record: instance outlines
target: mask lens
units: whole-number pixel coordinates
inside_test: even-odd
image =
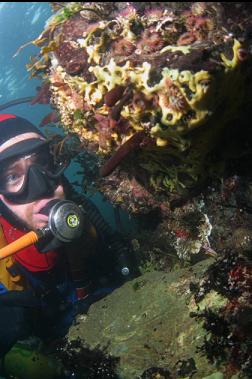
[[[27,169],[24,161],[22,158],[15,161],[5,165],[1,168],[0,180],[1,182],[0,187],[3,192],[5,192],[14,193],[19,191],[23,184],[25,179]]]
[[[52,174],[56,171],[53,162],[53,158],[50,154],[48,149],[43,148],[38,151],[25,155],[21,157],[14,158],[3,164],[0,170],[0,192],[5,193],[11,193],[15,194],[21,190],[26,180],[28,171],[32,164],[38,166],[47,173],[52,173]]]

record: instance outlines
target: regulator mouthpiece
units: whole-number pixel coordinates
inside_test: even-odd
[[[74,202],[65,200],[58,201],[53,200],[50,204],[52,206],[49,211],[49,220],[48,225],[38,230],[29,232],[15,241],[4,247],[0,249],[0,259],[5,258],[14,254],[21,250],[38,242],[44,238],[51,235],[61,242],[70,242],[75,239],[81,237],[83,232],[84,224],[84,216],[80,208]]]
[[[49,213],[49,219],[47,229],[59,240],[63,242],[70,242],[75,239],[81,237],[83,232],[84,222],[84,216],[79,206],[74,203],[74,202],[66,200],[62,200],[53,205]]]

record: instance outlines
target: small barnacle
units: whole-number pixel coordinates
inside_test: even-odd
[[[210,78],[206,78],[208,79],[203,79],[198,82],[198,83],[202,88],[204,93],[205,91],[205,94],[210,86],[211,82]]]
[[[166,106],[171,108],[173,110],[180,112],[184,111],[187,107],[187,103],[185,98],[179,89],[178,86],[173,83],[170,79],[166,79],[165,83],[166,85],[166,90],[164,94],[163,101]]]
[[[173,110],[182,112],[187,107],[187,103],[183,95],[176,89],[178,88],[173,88],[175,89],[170,89],[169,94],[169,104],[170,106]]]
[[[144,52],[147,53],[153,52],[161,50],[164,46],[165,42],[160,32],[157,32],[151,29],[147,29],[141,35],[141,39],[138,41],[137,45],[137,49],[139,49]]]
[[[191,109],[192,110],[190,110],[184,115],[186,116],[188,120],[190,120],[196,117],[196,111]]]
[[[114,41],[111,46],[112,54],[116,56],[128,56],[132,54],[136,48],[134,44],[128,40],[125,39],[125,38],[121,38],[119,39]]]

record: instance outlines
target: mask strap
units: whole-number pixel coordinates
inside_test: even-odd
[[[65,162],[60,164],[60,166],[61,166],[56,174],[54,174],[49,171],[45,170],[46,173],[49,178],[56,179],[63,174],[64,171],[68,166],[70,162],[71,161],[65,161]]]

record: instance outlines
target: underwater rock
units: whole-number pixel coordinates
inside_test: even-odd
[[[251,40],[252,10],[251,3],[238,3],[190,2],[186,3],[162,2],[139,3],[72,2],[63,4],[49,20],[44,30],[34,43],[41,48],[39,59],[34,58],[28,68],[32,76],[43,74],[44,80],[50,81],[51,102],[60,114],[62,125],[68,133],[77,133],[89,152],[98,156],[98,166],[103,177],[95,176],[95,186],[113,202],[119,204],[122,196],[113,196],[113,191],[107,190],[107,183],[112,179],[114,186],[123,192],[123,201],[132,213],[140,213],[145,209],[153,210],[164,202],[163,197],[169,200],[173,196],[188,195],[192,189],[200,186],[210,177],[223,170],[219,163],[219,155],[224,153],[229,138],[221,142],[222,131],[243,126],[242,118],[248,117],[246,112],[251,106]],[[147,192],[131,208],[132,192],[122,189],[120,176],[125,173]],[[138,133],[146,135],[137,145],[129,144]]]
[[[201,195],[184,205],[177,208],[165,218],[156,212],[142,216],[142,230],[135,230],[132,246],[142,275],[114,291],[111,295],[92,305],[88,313],[78,316],[76,325],[72,326],[68,335],[69,342],[74,344],[77,338],[81,347],[98,348],[107,353],[114,362],[118,358],[115,368],[120,379],[136,379],[163,376],[174,378],[192,377],[196,379],[221,377],[227,379],[250,378],[252,374],[251,333],[252,292],[251,237],[252,213],[243,196],[250,182],[235,176],[227,178],[214,187],[209,187],[207,196]],[[210,252],[216,259],[206,260],[206,255]],[[77,364],[83,355],[78,355],[78,349],[75,356]]]
[[[76,325],[72,325],[67,338],[70,343],[77,339],[85,346],[89,346],[92,350],[98,346],[113,357],[120,358],[117,368],[118,376],[122,379],[131,379],[152,377],[147,375],[148,370],[161,375],[165,372],[166,378],[170,372],[172,378],[183,378],[194,373],[193,378],[201,379],[215,371],[213,367],[209,364],[204,356],[197,351],[197,347],[203,344],[205,332],[200,323],[190,316],[190,312],[198,311],[190,287],[190,282],[199,278],[202,272],[213,262],[210,258],[192,267],[169,273],[159,272],[149,272],[115,290],[112,294],[92,305],[87,314],[77,316]],[[200,307],[210,306],[214,309],[218,309],[221,305],[225,304],[225,299],[213,291],[207,297]]]
[[[103,299],[92,305],[87,313],[77,316],[76,325],[71,327],[67,337],[69,344],[74,344],[76,339],[81,350],[86,346],[95,352],[97,348],[106,352],[108,361],[114,362],[113,368],[120,379],[138,379],[158,377],[171,378],[192,378],[196,379],[221,377],[227,379],[243,378],[248,379],[252,374],[251,326],[252,322],[252,262],[251,251],[238,251],[226,250],[224,254],[215,259],[208,259],[189,267],[168,272],[152,270],[125,284]],[[75,354],[78,363],[78,349]]]

